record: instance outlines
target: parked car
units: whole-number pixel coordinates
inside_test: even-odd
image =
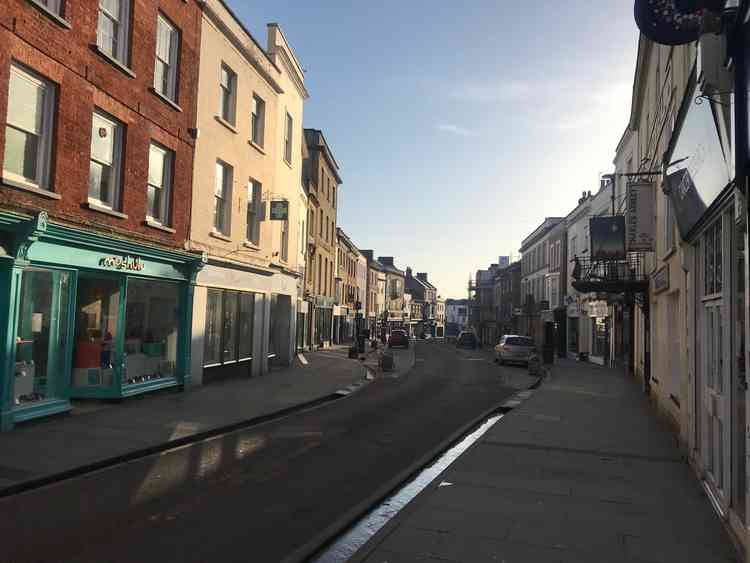
[[[536,344],[533,339],[528,337],[515,335],[503,335],[495,348],[496,361],[502,365],[510,362],[528,364],[530,356],[537,352]]]
[[[388,346],[392,348],[398,346],[402,346],[405,348],[409,348],[409,338],[405,331],[396,329],[391,331],[388,341]]]
[[[465,331],[460,333],[456,341],[456,348],[465,348],[476,349],[479,343],[476,336],[473,332]]]

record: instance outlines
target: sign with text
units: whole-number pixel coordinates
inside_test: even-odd
[[[111,256],[103,258],[99,261],[101,267],[110,268],[119,270],[134,271],[138,272],[143,270],[146,267],[139,257],[127,255],[128,256]]]
[[[270,220],[287,220],[289,216],[289,201],[277,200],[279,201],[271,201],[270,206]]]
[[[654,202],[655,185],[651,182],[635,182],[627,184],[626,242],[627,251],[654,251],[655,229]]]
[[[663,190],[668,194],[673,207],[678,228],[682,239],[686,238],[705,212],[728,185],[731,179],[731,167],[725,155],[711,103],[696,104],[693,100],[698,91],[694,89],[686,98],[689,105],[684,110],[684,116],[678,130],[674,134],[677,140],[668,160],[672,163],[667,170],[666,180]]]
[[[592,260],[613,260],[624,259],[625,255],[625,217],[621,215],[609,216],[591,217],[590,222],[591,254]]]

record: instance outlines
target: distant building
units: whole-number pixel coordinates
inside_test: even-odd
[[[469,311],[470,303],[468,299],[445,299],[445,336],[457,336],[460,332],[468,329],[469,323]]]

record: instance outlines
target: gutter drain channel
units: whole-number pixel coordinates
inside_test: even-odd
[[[492,415],[459,442],[447,450],[434,462],[422,470],[413,478],[356,522],[336,540],[310,559],[314,563],[339,563],[347,561],[373,536],[394,517],[412,500],[431,483],[464,452],[502,418],[508,409],[502,409],[502,413]],[[452,484],[446,482],[442,487]]]

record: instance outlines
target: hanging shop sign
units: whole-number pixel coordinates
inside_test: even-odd
[[[637,25],[642,33],[654,42],[666,45],[680,45],[689,43],[698,39],[703,33],[720,31],[720,14],[726,0],[635,0],[634,15]]]
[[[696,92],[695,87],[686,98],[686,106],[680,111],[684,116],[675,135],[676,141],[668,161],[673,163],[668,169],[663,191],[668,194],[674,210],[676,220],[681,237],[685,239],[710,205],[731,181],[730,165],[725,158],[714,115],[710,103],[694,103]]]
[[[134,271],[140,272],[146,267],[139,257],[127,255],[125,256],[110,256],[100,259],[99,265],[106,268],[110,268],[119,270]]]
[[[591,255],[592,260],[616,260],[625,258],[625,217],[621,215],[614,216],[592,217],[590,221]]]
[[[627,251],[654,251],[655,228],[654,207],[654,195],[655,187],[653,182],[634,182],[627,185],[626,243]]]
[[[287,220],[289,216],[289,201],[279,200],[277,201],[271,201],[270,206],[270,220]]]
[[[587,308],[589,317],[596,318],[603,318],[608,316],[608,305],[606,301],[595,301],[593,302],[589,302]]]
[[[669,264],[666,264],[655,273],[654,273],[652,278],[654,293],[659,293],[668,289],[669,287]]]

